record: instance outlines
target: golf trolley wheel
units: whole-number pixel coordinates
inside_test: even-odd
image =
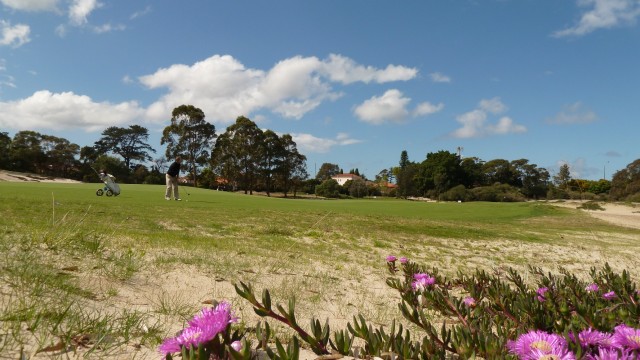
[[[107,190],[106,192],[106,196],[110,197],[113,196],[113,192],[111,190]]]
[[[98,196],[102,196],[104,192],[103,189],[99,189],[96,191],[96,195]]]

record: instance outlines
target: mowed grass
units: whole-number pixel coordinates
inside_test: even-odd
[[[290,199],[181,187],[182,202],[164,200],[164,186],[121,184],[122,194],[116,197],[95,196],[102,184],[76,184],[0,182],[0,254],[5,259],[0,286],[0,322],[4,336],[0,336],[0,349],[31,348],[31,354],[60,342],[73,343],[75,335],[90,334],[95,338],[86,347],[100,353],[126,350],[134,346],[152,351],[163,337],[173,333],[207,298],[228,299],[236,304],[244,319],[252,314],[236,297],[231,286],[239,281],[252,282],[258,290],[269,287],[277,301],[296,295],[302,318],[323,315],[342,324],[357,312],[377,323],[384,323],[399,316],[384,287],[385,255],[405,256],[448,274],[480,267],[490,269],[512,266],[522,269],[529,264],[551,269],[561,266],[583,271],[610,261],[617,269],[629,268],[640,249],[640,232],[607,224],[577,210],[555,207],[543,202],[513,203],[433,203],[380,198],[354,200]]]

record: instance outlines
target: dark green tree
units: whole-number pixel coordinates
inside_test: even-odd
[[[225,132],[221,135],[216,143],[212,156],[213,163],[218,172],[229,181],[234,183],[238,183],[245,193],[252,194],[258,180],[263,172],[264,164],[264,135],[261,129],[252,121],[244,116],[241,116],[236,119],[236,123],[228,127]]]
[[[528,160],[524,159],[511,161],[511,167],[517,175],[518,181],[514,186],[520,186],[522,194],[529,198],[533,198],[537,199],[546,196],[549,185],[550,175],[546,169],[542,168],[538,168],[536,164],[529,164]]]
[[[11,146],[10,160],[12,169],[18,171],[35,172],[42,173],[45,160],[45,155],[41,147],[42,134],[34,131],[20,131],[14,135]]]
[[[323,181],[320,185],[316,186],[315,193],[316,195],[329,198],[335,198],[339,197],[340,189],[341,187],[336,180],[332,179],[328,179]]]
[[[163,135],[161,139],[161,145],[167,144],[165,156],[171,159],[181,156],[185,160],[188,165],[188,170],[193,176],[194,183],[197,187],[197,180],[198,168],[206,164],[210,161],[210,154],[216,134],[214,125],[205,121],[205,115],[202,110],[191,105],[182,105],[173,109],[172,113],[171,124],[163,129]]]
[[[44,160],[43,169],[46,169],[45,172],[51,175],[63,177],[73,177],[73,170],[77,168],[79,164],[77,157],[80,153],[80,149],[79,145],[72,143],[66,139],[48,135],[41,135],[40,147],[44,155]]]
[[[462,183],[463,173],[460,163],[460,159],[458,155],[447,151],[442,150],[435,153],[428,153],[425,160],[420,164],[418,178],[417,177],[419,193],[431,196],[436,196]]]
[[[569,190],[568,185],[571,179],[571,175],[569,165],[565,163],[566,164],[564,164],[560,166],[558,174],[553,177],[553,179],[555,183],[560,189],[565,190]]]
[[[284,150],[279,136],[271,130],[265,130],[264,133],[263,156],[264,156],[262,165],[265,190],[268,197],[270,195],[277,172],[284,156]]]
[[[362,198],[368,195],[368,188],[365,181],[362,179],[356,179],[352,181],[351,180],[348,188],[349,194],[352,197],[358,198]]]
[[[100,155],[98,151],[94,147],[88,146],[83,146],[80,150],[80,160],[83,164],[87,164],[95,162]]]
[[[295,194],[296,190],[308,176],[306,168],[306,156],[299,153],[297,145],[293,140],[292,136],[288,134],[285,134],[281,136],[279,141],[282,149],[282,155],[279,160],[277,169],[278,179],[281,185],[285,197],[287,197],[288,192],[293,189]]]
[[[0,132],[0,169],[10,169],[10,157],[11,145],[12,141],[10,137],[7,132]]]
[[[513,169],[510,162],[508,160],[500,159],[494,159],[484,163],[482,168],[483,170],[483,176],[486,181],[486,185],[492,185],[497,183],[518,186],[518,175]]]
[[[417,168],[414,163],[410,162],[407,151],[403,150],[401,153],[401,155],[398,167],[394,169],[394,174],[397,180],[398,190],[397,188],[396,196],[400,198],[405,198],[416,195],[416,185],[414,179],[417,173]]]
[[[332,176],[337,175],[341,173],[341,171],[338,165],[336,164],[327,163],[323,163],[318,171],[316,175],[316,179],[322,181],[326,180],[331,179]]]
[[[94,146],[99,153],[108,153],[116,154],[122,157],[127,168],[131,168],[131,161],[137,161],[141,162],[153,160],[149,153],[155,153],[155,150],[147,143],[149,135],[148,130],[144,127],[137,125],[132,125],[127,128],[122,128],[113,126],[106,129],[102,132],[102,137],[96,142]]]
[[[482,169],[484,162],[480,159],[476,157],[466,157],[461,160],[460,164],[462,172],[461,184],[467,188],[471,188],[481,186],[486,183]]]
[[[610,195],[613,200],[621,200],[640,201],[640,158],[627,165],[625,169],[615,172],[611,181],[611,186]]]

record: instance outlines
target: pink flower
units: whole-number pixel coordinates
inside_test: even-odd
[[[530,331],[530,332],[520,335],[516,341],[507,341],[507,347],[511,353],[517,355],[519,359],[551,359],[574,360],[576,356],[569,351],[565,340],[562,336],[555,334],[551,334],[541,331]]]
[[[395,256],[391,255],[390,255],[386,257],[386,261],[389,262],[395,262],[397,258]]]
[[[613,344],[618,346],[624,348],[631,350],[640,350],[640,329],[636,329],[628,326],[624,324],[615,327],[613,337]]]
[[[579,342],[582,347],[611,347],[611,339],[612,335],[595,330],[590,328],[586,330],[581,331],[578,336]]]
[[[607,300],[611,300],[616,298],[617,296],[613,290],[602,295],[602,299],[603,298]]]
[[[430,286],[435,284],[435,278],[431,277],[427,274],[423,273],[418,273],[414,274],[414,280],[416,281],[412,282],[412,288],[416,291],[421,291],[425,289]]]
[[[473,297],[469,296],[466,296],[463,301],[466,306],[473,308],[476,306],[476,301]]]
[[[409,260],[405,257],[401,257],[400,256],[399,261],[402,264],[406,264],[408,261]]]
[[[588,360],[637,360],[636,354],[635,356],[632,351],[627,350],[613,349],[614,348],[608,349],[602,347],[598,349],[598,354],[596,355],[587,354],[583,359]]]
[[[234,349],[234,350],[239,352],[242,348],[243,346],[241,342],[239,341],[235,341],[230,344],[230,347]]]
[[[222,302],[214,308],[205,308],[189,322],[189,327],[182,330],[180,334],[174,338],[167,338],[159,347],[159,351],[166,356],[167,354],[181,351],[181,347],[191,348],[195,348],[200,344],[206,343],[225,330],[230,323],[237,322],[237,317],[234,316],[230,308],[230,303]]]
[[[537,300],[541,302],[544,302],[546,299],[545,294],[549,289],[546,287],[540,287],[542,288],[538,288],[536,292],[537,294]]]
[[[599,291],[599,286],[595,283],[593,283],[589,285],[584,289],[588,292],[595,292]]]

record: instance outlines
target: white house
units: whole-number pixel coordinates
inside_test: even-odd
[[[349,180],[354,180],[361,179],[363,178],[359,176],[354,174],[338,174],[331,177],[332,179],[337,181],[339,185],[343,185]]]

